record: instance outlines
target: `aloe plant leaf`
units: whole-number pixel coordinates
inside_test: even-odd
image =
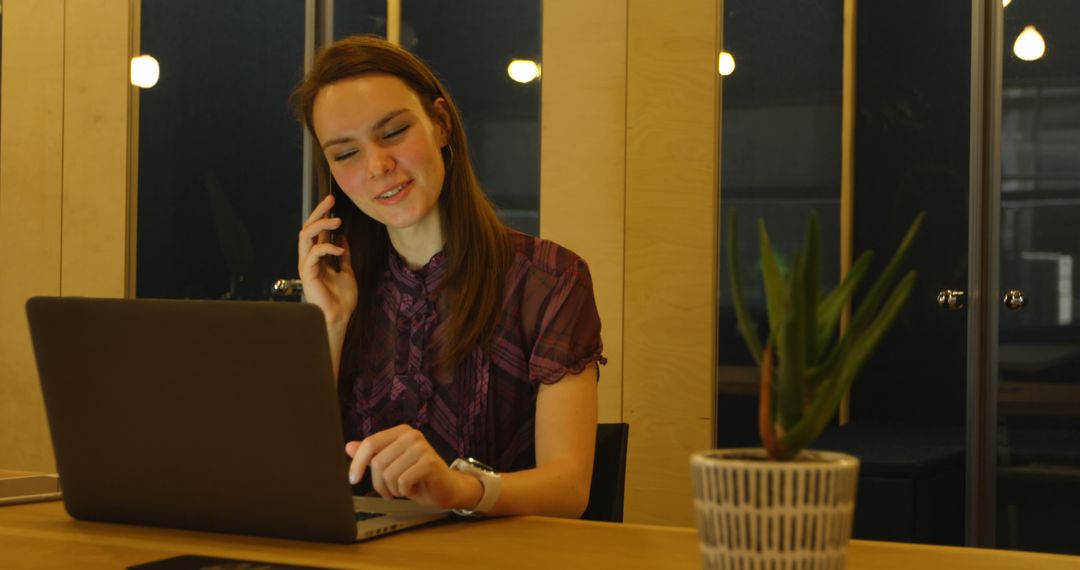
[[[790,267],[781,267],[780,255],[772,246],[764,220],[758,219],[762,271],[769,329],[764,350],[744,299],[738,254],[737,224],[733,210],[727,230],[729,274],[740,331],[761,369],[761,399],[759,403],[759,430],[772,458],[788,459],[817,438],[836,412],[837,407],[862,367],[895,321],[913,289],[916,273],[910,271],[893,287],[902,262],[926,215],[918,214],[890,260],[861,302],[850,324],[836,342],[832,342],[841,315],[868,273],[872,257],[869,252],[860,256],[840,284],[826,295],[822,296],[820,266],[820,229],[816,214],[812,213],[808,222],[804,246]]]
[[[818,357],[819,353],[816,316],[821,287],[820,255],[820,229],[816,212],[811,211],[807,226],[803,264],[803,286],[805,290],[804,297],[805,301],[800,312],[803,316],[800,335],[806,338],[806,349],[804,357],[804,366],[812,364]]]
[[[773,250],[769,238],[769,233],[765,226],[765,220],[758,218],[757,223],[759,236],[758,241],[761,254],[761,279],[765,286],[765,306],[769,319],[769,342],[772,346],[773,354],[784,354],[787,349],[785,330],[783,324],[792,309],[788,307],[787,289],[777,256]],[[773,411],[773,425],[777,424],[779,420],[778,402],[780,386],[774,381],[772,387],[773,401],[771,406]]]
[[[737,225],[736,210],[732,209],[729,215],[727,234],[727,249],[728,271],[733,303],[739,330],[755,362],[760,366],[762,362],[762,344],[758,336],[757,328],[747,308],[743,292],[740,261],[738,256]]]
[[[889,285],[898,273],[902,260],[914,239],[925,218],[925,212],[920,212],[910,226],[892,258],[861,302],[859,307],[852,319],[849,332],[856,335],[860,335],[862,330],[868,325],[872,316],[876,313]]]
[[[783,322],[790,313],[789,297],[786,284],[780,269],[777,258],[770,242],[764,220],[759,218],[759,240],[763,279],[766,296],[766,305],[770,330],[773,337],[779,337]],[[783,354],[783,347],[777,345],[777,354]]]
[[[893,256],[882,273],[872,286],[870,291],[861,303],[843,336],[832,349],[825,361],[811,376],[811,383],[815,384],[834,373],[836,367],[844,361],[843,355],[853,338],[859,338],[880,304],[880,300],[884,296],[886,287],[898,270],[901,261],[919,229],[925,216],[924,211],[915,218]],[[849,276],[854,272],[856,267],[870,252],[863,254],[849,272]],[[845,300],[837,310],[842,309]]]
[[[783,448],[796,450],[801,449],[817,438],[835,414],[841,400],[853,382],[857,373],[889,329],[910,295],[916,276],[915,271],[909,271],[897,286],[865,332],[849,345],[848,352],[840,359],[843,363],[835,373],[823,379],[816,398],[800,422],[782,436]]]
[[[868,251],[861,254],[848,271],[841,283],[824,297],[818,305],[816,319],[817,351],[812,357],[812,362],[818,362],[827,349],[837,327],[843,307],[848,303],[867,272],[873,257],[873,253]]]
[[[767,342],[763,351],[760,369],[758,423],[759,436],[770,457],[779,457],[782,453],[778,446],[778,442],[775,436],[774,425],[774,409],[772,401],[773,358],[771,342]]]
[[[822,366],[811,371],[814,383],[821,383],[825,379],[834,377],[842,366],[846,366],[853,354],[858,348],[858,344],[865,341],[867,337],[866,331],[859,335],[852,335],[849,328],[837,344]],[[915,272],[909,272],[903,279],[915,280]],[[878,314],[886,314],[884,309]],[[897,285],[896,291],[901,285]],[[893,297],[889,297],[892,303]]]
[[[807,257],[801,252],[797,257],[791,275],[791,281],[788,290],[790,310],[781,325],[779,338],[780,356],[774,390],[776,397],[776,421],[782,429],[778,432],[782,434],[798,423],[804,412],[806,392],[807,387],[804,380],[808,339],[806,317],[807,307],[812,305],[807,298],[807,288],[805,282]]]

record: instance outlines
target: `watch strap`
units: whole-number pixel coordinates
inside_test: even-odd
[[[453,509],[456,514],[464,516],[478,516],[486,514],[493,508],[499,497],[501,490],[501,479],[498,473],[489,467],[473,459],[458,458],[451,464],[450,468],[476,477],[481,484],[483,491],[482,497],[477,505],[471,509]]]

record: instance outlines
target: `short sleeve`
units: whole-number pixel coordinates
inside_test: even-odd
[[[537,308],[539,312],[535,339],[529,359],[529,381],[534,384],[550,384],[561,380],[566,374],[578,374],[594,361],[606,365],[606,359],[602,355],[601,327],[590,274],[586,263],[578,257],[565,267],[555,280]]]

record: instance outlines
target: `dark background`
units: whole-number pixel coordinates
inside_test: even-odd
[[[137,297],[267,300],[275,279],[296,277],[295,238],[302,221],[302,130],[288,106],[288,95],[302,78],[304,46],[304,2],[300,0],[142,0],[141,52],[155,57],[161,64],[161,79],[155,87],[140,91],[139,142]],[[540,0],[470,0],[466,2],[412,0],[404,3],[402,42],[434,68],[461,106],[478,175],[507,223],[527,233],[538,233],[539,175],[539,81],[521,85],[508,78],[505,68],[512,58],[540,59]],[[362,33],[385,34],[385,2],[380,0],[337,1],[334,36]]]

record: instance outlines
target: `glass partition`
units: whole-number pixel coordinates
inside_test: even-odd
[[[438,0],[403,0],[402,5],[400,40],[402,45],[420,57],[440,76],[461,109],[478,177],[507,224],[526,233],[537,235],[539,230],[540,78],[521,83],[508,75],[508,66],[515,58],[540,63],[541,1],[471,0],[465,4]],[[336,2],[333,25],[335,37],[364,33],[385,34],[387,22],[384,3]]]
[[[1080,235],[1076,220],[1080,220],[1080,42],[1075,31],[1080,24],[1080,6],[1075,2],[1014,0],[1004,10],[1002,129],[1001,134],[1001,189],[1000,282],[1003,305],[999,317],[998,467],[997,474],[997,546],[1007,548],[1080,554],[1080,438],[1080,291],[1077,275],[1080,258]]]
[[[288,108],[288,97],[304,70],[306,30],[319,27],[307,20],[309,3],[319,15],[331,9],[332,35],[387,34],[386,2],[329,2],[321,0],[229,0],[141,0],[141,52],[157,59],[161,80],[139,93],[137,262],[136,289],[137,297],[231,299],[268,299],[277,279],[296,277],[295,235],[304,216],[303,132]],[[401,43],[422,58],[441,76],[461,106],[479,178],[508,225],[535,235],[539,228],[539,79],[523,82],[512,80],[506,68],[513,58],[540,62],[540,0],[510,3],[497,0],[471,0],[466,10],[459,3],[424,0],[402,1]]]
[[[136,297],[227,299],[268,299],[275,279],[296,274],[296,237],[302,201],[302,131],[288,107],[288,97],[303,70],[305,0],[232,0],[225,2],[198,0],[141,0],[141,52],[155,58],[160,66],[160,80],[139,93],[137,265]]]
[[[782,253],[793,252],[803,240],[809,211],[816,211],[821,221],[824,286],[831,287],[837,283],[840,270],[840,202],[843,0],[830,0],[825,2],[725,0],[722,62],[722,102],[720,180],[721,226],[725,228],[731,210],[737,210],[739,221],[739,255],[742,262],[746,300],[758,323],[766,322],[759,261],[757,219],[764,219],[775,247]],[[756,446],[757,370],[738,333],[730,291],[725,255],[721,265],[719,301],[717,443],[718,447]]]
[[[740,212],[740,244],[749,302],[758,322],[765,323],[755,219],[762,216],[782,255],[802,243],[808,211],[817,210],[822,226],[825,288],[839,281],[842,225],[846,223],[853,257],[869,249],[876,253],[870,274],[878,274],[918,212],[928,211],[927,220],[906,264],[918,270],[918,281],[899,321],[863,368],[851,392],[849,413],[822,436],[812,447],[848,452],[862,459],[853,536],[857,538],[960,545],[964,539],[965,314],[942,311],[934,302],[938,289],[966,287],[971,21],[971,5],[921,0],[905,4],[858,2],[855,31],[847,48],[844,41],[845,1],[764,3],[745,0],[725,0],[724,49],[734,57],[734,72],[723,79],[721,202],[724,213],[736,206]],[[718,446],[756,446],[758,373],[738,336],[722,264],[717,426]],[[844,96],[853,107],[854,140],[850,156],[842,156],[841,135]],[[853,49],[852,92],[844,94],[843,50]],[[841,199],[841,166],[847,160],[854,172],[850,198]]]
[[[854,453],[862,459],[855,537],[937,544],[964,544],[965,520],[968,359],[968,311],[941,308],[936,301],[941,290],[967,290],[969,281],[969,206],[971,194],[972,7],[970,3],[914,0],[901,7],[893,3],[858,2],[855,49],[855,109],[853,251],[873,250],[877,256],[871,270],[879,273],[917,213],[926,212],[924,224],[904,264],[918,273],[915,286],[894,326],[861,371],[850,393],[850,423],[829,433],[826,442]]]
[[[861,372],[851,392],[848,421],[830,428],[814,447],[851,452],[861,460],[854,534],[856,538],[949,544],[979,541],[982,546],[1077,554],[1080,533],[1080,294],[1075,267],[1080,251],[1080,89],[1080,4],[1064,0],[1021,0],[961,3],[918,0],[903,4],[858,1],[854,43],[854,127],[852,204],[852,251],[877,251],[879,268],[918,211],[928,216],[907,260],[919,277],[899,320]],[[734,72],[724,80],[721,186],[723,210],[740,207],[743,266],[753,275],[757,253],[753,218],[762,215],[783,251],[785,241],[798,241],[809,205],[835,204],[835,194],[813,192],[837,158],[838,135],[818,126],[823,136],[810,146],[805,126],[808,106],[823,110],[814,116],[838,130],[839,114],[806,77],[808,69],[840,69],[839,38],[833,51],[814,44],[839,35],[841,1],[811,6],[726,0],[724,46],[734,58]],[[719,401],[717,414],[719,446],[755,445],[757,373],[736,332],[724,274],[721,280]],[[1000,134],[980,132],[992,119],[981,112],[982,100],[994,96],[993,87],[977,81],[992,58],[983,53],[983,9],[1003,10],[1003,71]],[[983,151],[981,137],[1000,136],[1000,228],[977,221],[978,208],[995,202],[997,184],[979,182],[992,166],[970,159]],[[986,334],[978,326],[997,320],[997,379],[983,372],[986,346],[968,336]],[[967,443],[984,438],[996,443],[996,464],[982,464]],[[976,298],[990,270],[1001,287],[989,302]],[[764,321],[759,279],[749,284],[751,309]],[[983,401],[996,401],[996,422],[982,422]],[[843,223],[826,213],[821,226],[830,233]],[[971,258],[992,250],[999,245],[999,261]],[[769,76],[754,77],[764,52]],[[996,523],[996,539],[980,532],[990,522]],[[978,491],[987,480],[997,489],[994,494]],[[824,4],[833,16],[821,27]],[[813,59],[831,52],[832,63]],[[829,84],[838,99],[838,79]]]

